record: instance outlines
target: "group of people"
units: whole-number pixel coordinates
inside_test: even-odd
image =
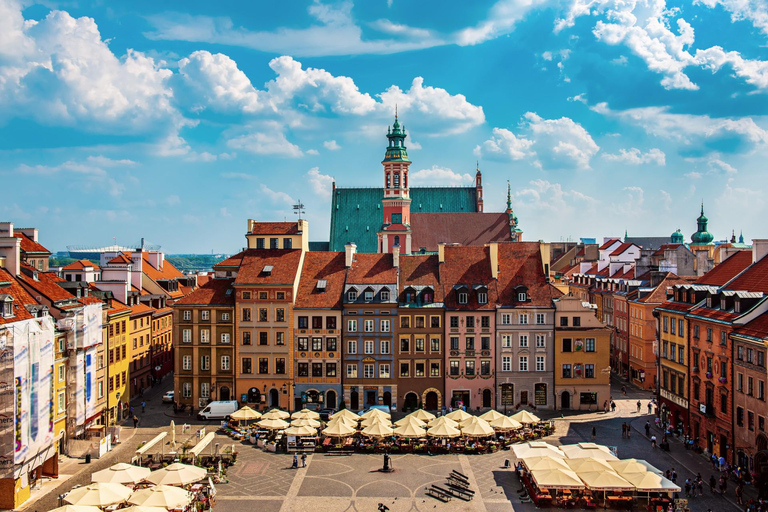
[[[304,452],[301,456],[301,466],[299,466],[299,458],[297,454],[294,454],[293,460],[291,468],[294,469],[301,467],[303,468],[306,467],[306,460],[307,456]]]

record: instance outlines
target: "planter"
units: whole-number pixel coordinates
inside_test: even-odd
[[[714,375],[710,372],[707,372],[706,375],[707,378],[712,378],[713,376]]]
[[[723,384],[727,383],[727,379],[725,377],[721,377],[718,379],[721,384]]]

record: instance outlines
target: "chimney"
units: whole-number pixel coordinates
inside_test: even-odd
[[[393,265],[395,268],[399,268],[400,260],[400,247],[399,245],[395,245],[392,249],[393,261]]]
[[[12,222],[0,222],[0,237],[14,237],[14,228]]]
[[[20,249],[21,239],[12,236],[8,237],[0,236],[0,256],[5,259],[5,269],[14,276],[18,276],[20,273],[20,262],[21,258],[20,253]],[[12,223],[4,223],[6,226],[10,224],[9,232],[13,233]],[[3,225],[0,225],[0,229],[2,229]]]
[[[247,233],[251,233],[256,222],[254,219],[248,219],[247,222]]]
[[[345,245],[345,266],[349,269],[352,265],[353,260],[356,252],[356,243],[352,242]]]
[[[489,250],[490,263],[492,278],[494,279],[498,279],[499,268],[498,249],[498,242],[493,242],[488,244]]]
[[[443,242],[438,244],[438,259],[439,263],[445,263],[445,248],[447,244]]]
[[[752,239],[752,256],[753,263],[761,260],[768,252],[768,239]]]
[[[38,231],[40,231],[36,228],[17,228],[16,227],[15,232],[20,232],[24,234],[28,237],[35,242],[39,242],[38,235]]]

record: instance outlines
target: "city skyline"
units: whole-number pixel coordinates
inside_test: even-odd
[[[63,250],[68,245],[108,245],[147,238],[169,253],[235,253],[243,244],[243,219],[294,220],[292,205],[300,199],[307,207],[311,240],[328,240],[331,185],[381,187],[386,128],[397,108],[407,131],[413,186],[472,185],[477,161],[484,177],[486,211],[504,211],[507,181],[511,181],[513,206],[527,240],[614,236],[667,236],[679,228],[689,241],[702,198],[716,241],[743,230],[747,240],[760,237],[759,219],[765,212],[764,175],[760,172],[768,141],[765,94],[768,89],[765,8],[755,3],[704,0],[669,9],[664,1],[536,2],[499,1],[485,6],[428,2],[416,6],[403,2],[312,2],[289,8],[266,5],[236,7],[187,2],[183,13],[147,2],[105,6],[89,2],[56,6],[0,0],[0,155],[0,176],[13,195],[0,209],[3,220],[38,227],[52,250]]]

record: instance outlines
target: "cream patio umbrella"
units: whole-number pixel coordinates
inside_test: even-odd
[[[496,430],[503,431],[515,430],[521,428],[522,424],[515,420],[514,420],[507,416],[502,416],[497,419],[490,421],[490,425]]]
[[[105,507],[125,502],[131,494],[132,490],[122,484],[114,483],[105,483],[97,482],[86,486],[75,489],[66,495],[64,501],[73,505],[87,505],[101,507]]]
[[[512,451],[518,459],[536,456],[551,456],[561,458],[565,458],[565,455],[559,448],[542,441],[534,441],[525,443],[512,446]]]
[[[531,475],[539,488],[556,489],[583,489],[585,486],[577,474],[570,470],[558,469],[552,469],[550,470],[537,470],[531,471]]]
[[[538,470],[551,470],[556,469],[567,470],[571,470],[570,467],[566,464],[565,460],[557,457],[545,456],[537,456],[535,457],[528,457],[521,459],[523,464],[529,471]]]
[[[596,459],[611,460],[619,460],[606,446],[588,442],[579,443],[568,445],[564,445],[560,447],[561,451],[565,454],[567,458],[584,458],[591,457]]]
[[[406,417],[414,417],[424,422],[428,422],[435,419],[435,415],[423,409],[419,409],[412,412]]]
[[[330,419],[333,420],[339,418],[346,418],[354,421],[358,421],[361,417],[348,409],[342,409],[330,416]]]
[[[321,415],[315,411],[305,408],[301,410],[293,413],[291,416],[292,419],[312,419],[319,420]]]
[[[570,469],[576,472],[603,471],[609,471],[616,472],[605,460],[588,457],[586,458],[566,459],[566,462]]]
[[[389,425],[391,425],[391,419],[379,416],[369,416],[369,417],[362,419],[360,423],[361,427],[366,427],[370,426],[374,423],[379,422]]]
[[[101,508],[95,506],[77,505],[72,505],[68,504],[57,508],[48,512],[102,512]]]
[[[289,423],[281,419],[273,418],[263,419],[263,416],[261,421],[257,422],[257,425],[263,428],[270,430],[282,430],[289,427]]]
[[[315,419],[307,418],[301,419],[295,419],[291,421],[291,426],[306,426],[314,428],[318,428],[321,426],[321,422]]]
[[[255,420],[262,417],[261,413],[258,412],[247,406],[243,406],[242,408],[235,412],[230,415],[230,419],[241,421]]]
[[[394,430],[394,434],[400,437],[417,438],[422,437],[426,435],[426,431],[422,424],[420,425],[418,420],[414,418],[414,422],[407,422],[400,426],[397,426]]]
[[[541,421],[539,417],[525,410],[522,410],[510,416],[513,419],[523,424],[528,424],[537,423]]]
[[[652,472],[661,476],[662,472],[643,460],[633,459],[624,459],[622,460],[609,460],[605,462],[612,467],[611,468],[621,476],[625,473],[637,473]]]
[[[179,463],[174,463],[170,465],[152,472],[145,480],[157,485],[182,486],[198,482],[207,476],[207,472],[205,469],[191,465]]]
[[[166,512],[169,510],[164,507],[152,506],[145,506],[133,505],[119,510],[122,512]]]
[[[477,417],[472,417],[472,418],[464,422],[460,425],[460,429],[463,435],[469,437],[486,437],[494,435],[494,431],[488,422]]]
[[[145,479],[152,471],[148,468],[141,467],[125,463],[117,463],[110,467],[92,474],[92,482],[113,483],[125,484],[128,483],[137,483]]]
[[[389,420],[391,417],[391,415],[385,412],[380,409],[370,409],[359,417],[364,420],[371,417],[377,416],[383,419]]]
[[[652,472],[648,471],[636,473],[627,473],[619,475],[635,487],[638,492],[680,492],[681,488],[673,482],[662,476]]]
[[[332,437],[346,437],[355,434],[357,431],[355,427],[348,424],[343,421],[336,421],[323,430],[322,433],[327,436]]]
[[[492,409],[479,416],[480,418],[485,420],[489,422],[490,423],[500,418],[502,418],[507,417],[495,410]]]
[[[182,508],[188,505],[192,502],[193,498],[192,494],[182,488],[165,485],[158,485],[158,486],[142,489],[133,493],[128,500],[129,504],[143,506],[162,507],[168,509]]]
[[[327,427],[333,425],[337,423],[342,423],[353,428],[357,428],[359,422],[349,417],[343,416],[339,416],[330,419],[327,423]]]
[[[454,428],[458,428],[458,422],[451,419],[446,416],[442,416],[434,419],[430,421],[426,426],[430,428],[445,424],[446,424]]]
[[[283,431],[284,434],[292,436],[305,437],[315,436],[317,432],[317,429],[309,426],[291,426]]]
[[[290,414],[288,412],[278,409],[272,409],[266,413],[262,414],[262,419],[266,418],[267,419],[286,419],[290,418]]]
[[[462,423],[462,422],[467,420],[473,416],[460,409],[457,409],[447,414],[445,417],[455,421],[458,423]]]
[[[589,489],[600,491],[634,491],[636,487],[613,471],[601,470],[603,471],[581,471],[575,472]]]
[[[409,424],[413,424],[422,427],[426,424],[424,421],[410,415],[408,415],[393,423],[396,426],[403,426]]]
[[[447,422],[441,422],[431,427],[427,432],[427,436],[434,437],[440,437],[451,438],[458,437],[462,434],[456,427],[451,425]]]
[[[364,428],[361,432],[362,434],[367,436],[380,438],[392,436],[394,433],[394,429],[390,426],[381,421],[376,421],[368,426]]]

